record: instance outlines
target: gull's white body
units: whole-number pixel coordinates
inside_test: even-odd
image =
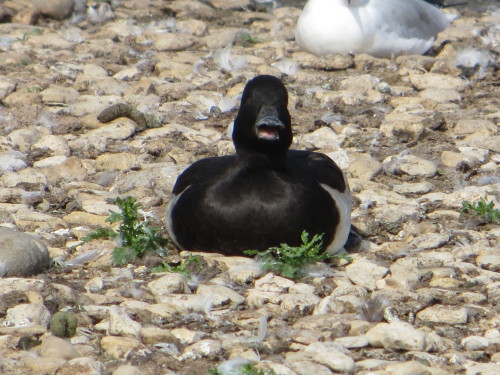
[[[309,0],[305,6],[297,24],[295,35],[296,40],[300,47],[306,51],[319,56],[338,53],[365,53],[377,57],[389,57],[407,54],[422,54],[431,48],[437,34],[445,29],[453,17],[443,13],[437,8],[421,0]]]

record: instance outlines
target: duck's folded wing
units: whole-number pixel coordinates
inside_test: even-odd
[[[224,156],[222,157],[205,158],[194,163],[181,173],[178,177],[172,191],[173,195],[178,195],[188,187],[192,185],[197,185],[209,183],[225,173],[231,166],[234,162],[234,156]]]
[[[325,155],[320,153],[306,151],[290,150],[288,156],[288,160],[295,170],[299,170],[299,174],[306,177],[310,180],[315,180],[319,183],[324,184],[342,193],[349,189],[346,180],[342,171],[331,158]]]

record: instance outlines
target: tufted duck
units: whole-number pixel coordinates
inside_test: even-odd
[[[324,244],[327,251],[332,254],[340,251],[346,242],[350,230],[351,196],[348,184],[342,172],[336,164],[324,154],[306,151],[288,150],[292,140],[291,118],[287,108],[288,94],[282,82],[274,76],[262,75],[249,81],[244,89],[232,136],[236,151],[236,155],[206,158],[195,162],[178,177],[167,210],[166,218],[169,235],[177,246],[181,249],[217,252],[233,255],[241,255],[243,251],[251,249],[262,250],[284,243],[298,246],[303,229],[312,235],[324,233]]]

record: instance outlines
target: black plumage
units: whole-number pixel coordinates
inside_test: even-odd
[[[324,243],[332,253],[339,251],[345,243],[349,230],[351,205],[349,188],[342,172],[334,162],[324,154],[306,151],[288,150],[292,140],[291,120],[287,107],[288,97],[286,89],[280,80],[272,76],[263,75],[250,80],[244,89],[240,109],[234,123],[233,140],[236,150],[235,155],[202,159],[194,163],[179,176],[174,187],[171,201],[167,210],[167,222],[169,233],[179,248],[190,250],[211,251],[240,256],[244,250],[254,249],[261,250],[284,243],[299,245],[301,232],[306,229],[311,235],[324,233]]]

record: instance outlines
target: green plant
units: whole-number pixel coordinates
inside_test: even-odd
[[[479,201],[471,203],[467,201],[463,201],[462,204],[461,213],[462,213],[474,216],[478,216],[483,219],[489,222],[500,223],[500,210],[494,208],[495,205],[493,201],[487,203],[482,197]]]
[[[272,247],[267,250],[260,252],[257,250],[248,250],[244,252],[247,255],[255,256],[263,262],[262,267],[265,271],[272,271],[289,278],[296,279],[300,278],[300,270],[306,265],[323,261],[328,259],[341,258],[345,259],[349,262],[353,260],[348,256],[346,252],[334,255],[322,252],[323,242],[322,238],[324,234],[316,235],[309,241],[309,234],[304,230],[301,235],[302,244],[297,247],[290,246],[286,244],[281,244],[280,247]]]
[[[243,365],[239,367],[238,372],[232,372],[232,374],[237,375],[276,375],[276,373],[272,370],[264,370],[256,368],[253,364],[247,364]],[[208,370],[209,375],[223,375],[220,371],[215,368],[213,368]]]
[[[140,211],[141,205],[132,197],[129,196],[124,199],[117,198],[114,203],[120,208],[121,212],[112,212],[106,221],[112,223],[121,222],[117,232],[111,229],[99,229],[89,234],[82,239],[86,242],[99,238],[115,238],[119,240],[120,246],[113,249],[113,262],[117,265],[123,265],[137,258],[142,257],[147,251],[155,251],[158,253],[163,253],[163,246],[167,241],[157,233],[160,229],[151,227],[148,217]]]
[[[183,260],[179,265],[172,266],[165,262],[162,262],[162,264],[152,269],[152,272],[175,272],[180,273],[187,277],[193,272],[199,272],[203,267],[200,255],[195,255],[189,254],[187,258]]]
[[[260,42],[260,40],[256,37],[248,33],[243,33],[239,35],[238,35],[236,39],[236,44],[241,46],[244,47],[249,47],[255,44]]]
[[[25,33],[24,33],[22,38],[17,38],[16,41],[26,41],[33,35],[38,35],[42,33],[42,30],[39,28],[35,28],[30,31]]]
[[[34,93],[39,92],[43,89],[41,87],[37,86],[33,86],[31,87],[30,87],[26,89],[28,93]]]

